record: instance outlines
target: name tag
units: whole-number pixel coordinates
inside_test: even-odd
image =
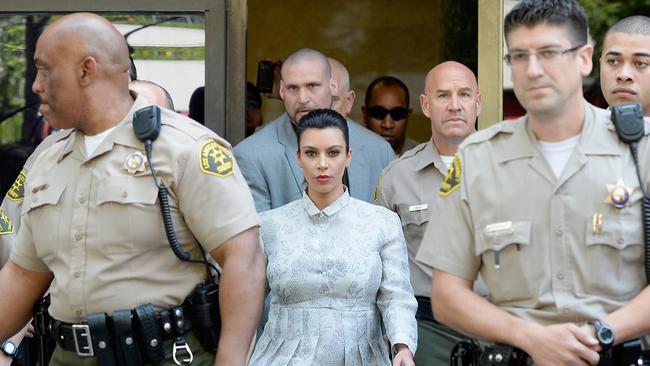
[[[487,225],[484,229],[484,232],[488,233],[493,232],[508,230],[512,230],[512,221],[508,221],[504,222],[501,222]]]
[[[428,208],[428,204],[419,204],[421,205],[417,205],[409,206],[409,212],[411,212],[425,210]]]

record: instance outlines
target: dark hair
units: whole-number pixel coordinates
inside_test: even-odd
[[[639,34],[647,36],[650,36],[650,18],[645,16],[638,15],[634,16],[631,16],[623,19],[614,24],[607,32],[606,36],[613,32],[617,32],[629,34]]]
[[[371,99],[372,93],[376,87],[381,85],[389,87],[391,86],[395,86],[400,88],[404,91],[406,99],[406,105],[408,107],[410,98],[408,89],[406,85],[400,80],[394,77],[390,76],[381,76],[370,83],[366,91],[365,98],[365,106],[368,107]]]
[[[300,143],[303,132],[308,129],[316,129],[337,128],[342,132],[345,140],[345,146],[346,150],[349,150],[349,131],[346,119],[342,115],[335,111],[330,109],[316,109],[311,111],[306,115],[301,118],[296,131],[298,146],[298,150],[300,150]]]
[[[587,17],[582,7],[574,0],[524,0],[520,2],[506,15],[504,23],[504,33],[507,39],[508,34],[516,28],[523,26],[530,28],[540,24],[545,24],[566,27],[569,40],[572,41],[574,46],[583,45],[587,43],[588,39]]]
[[[205,124],[204,115],[204,85],[196,89],[191,96],[189,103],[189,112],[188,116],[203,125]]]
[[[254,101],[255,103],[256,108],[261,108],[262,104],[262,100],[261,95],[257,87],[252,83],[248,81],[246,83],[246,104],[247,108],[249,105],[249,101]]]

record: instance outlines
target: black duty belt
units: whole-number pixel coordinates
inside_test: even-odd
[[[479,364],[482,366],[486,365],[521,366],[532,365],[532,360],[528,354],[518,348],[501,344],[494,344],[496,345],[486,347],[481,354]],[[639,360],[643,354],[641,346],[641,342],[637,339],[616,346],[608,352],[600,353],[600,360],[597,366],[610,366],[637,365]]]
[[[158,363],[164,359],[164,351],[162,347],[162,341],[174,338],[174,350],[173,355],[176,362],[176,351],[186,352],[189,358],[177,362],[178,365],[191,362],[192,354],[185,340],[185,333],[191,329],[191,322],[184,314],[184,308],[180,306],[158,312],[154,310],[152,304],[145,304],[131,310],[125,310],[115,311],[111,316],[104,313],[91,314],[85,323],[71,324],[53,320],[52,325],[52,335],[62,349],[73,352],[82,357],[96,357],[99,365],[140,365],[146,362]]]
[[[431,301],[429,297],[415,296],[418,306],[416,314],[416,317],[422,318],[428,320],[436,322],[434,318],[431,305]]]

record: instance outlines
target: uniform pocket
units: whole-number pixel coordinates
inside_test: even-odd
[[[491,298],[496,302],[514,301],[528,299],[533,296],[533,284],[534,274],[530,272],[531,267],[526,265],[531,263],[531,243],[532,225],[530,221],[509,221],[497,223],[490,223],[476,230],[475,234],[476,240],[476,255],[482,257],[482,264],[481,273],[489,289]]]
[[[644,277],[644,259],[643,232],[642,223],[640,217],[607,216],[603,218],[600,230],[595,230],[591,217],[587,222],[585,235],[586,253],[586,261],[581,263],[586,269],[587,276],[585,280],[588,285],[588,293],[603,294],[609,297],[628,296],[638,293],[645,283]]]
[[[28,188],[32,193],[30,197],[24,201],[23,213],[29,216],[33,240],[38,257],[42,258],[46,263],[50,262],[55,256],[58,250],[59,244],[59,230],[66,230],[60,225],[62,208],[62,198],[67,185],[62,181],[50,181],[48,182],[40,181],[33,185],[30,184]]]
[[[152,245],[158,245],[163,242],[164,232],[159,204],[156,204],[159,191],[151,176],[136,177],[130,176],[118,176],[116,177],[108,177],[99,184],[96,199],[98,210],[99,230],[100,242],[111,243],[110,247],[102,248],[108,252],[139,252],[150,249]]]

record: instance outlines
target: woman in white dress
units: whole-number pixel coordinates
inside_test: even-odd
[[[413,366],[413,356],[417,342],[416,303],[410,284],[406,245],[398,216],[389,210],[350,197],[342,181],[343,174],[352,157],[346,119],[332,110],[320,109],[311,112],[302,118],[298,130],[298,161],[304,172],[307,188],[302,198],[284,206],[261,214],[261,243],[267,259],[267,278],[272,296],[268,320],[248,365],[257,366],[307,365],[330,366],[374,365],[391,366],[389,353],[393,352],[392,366]]]

